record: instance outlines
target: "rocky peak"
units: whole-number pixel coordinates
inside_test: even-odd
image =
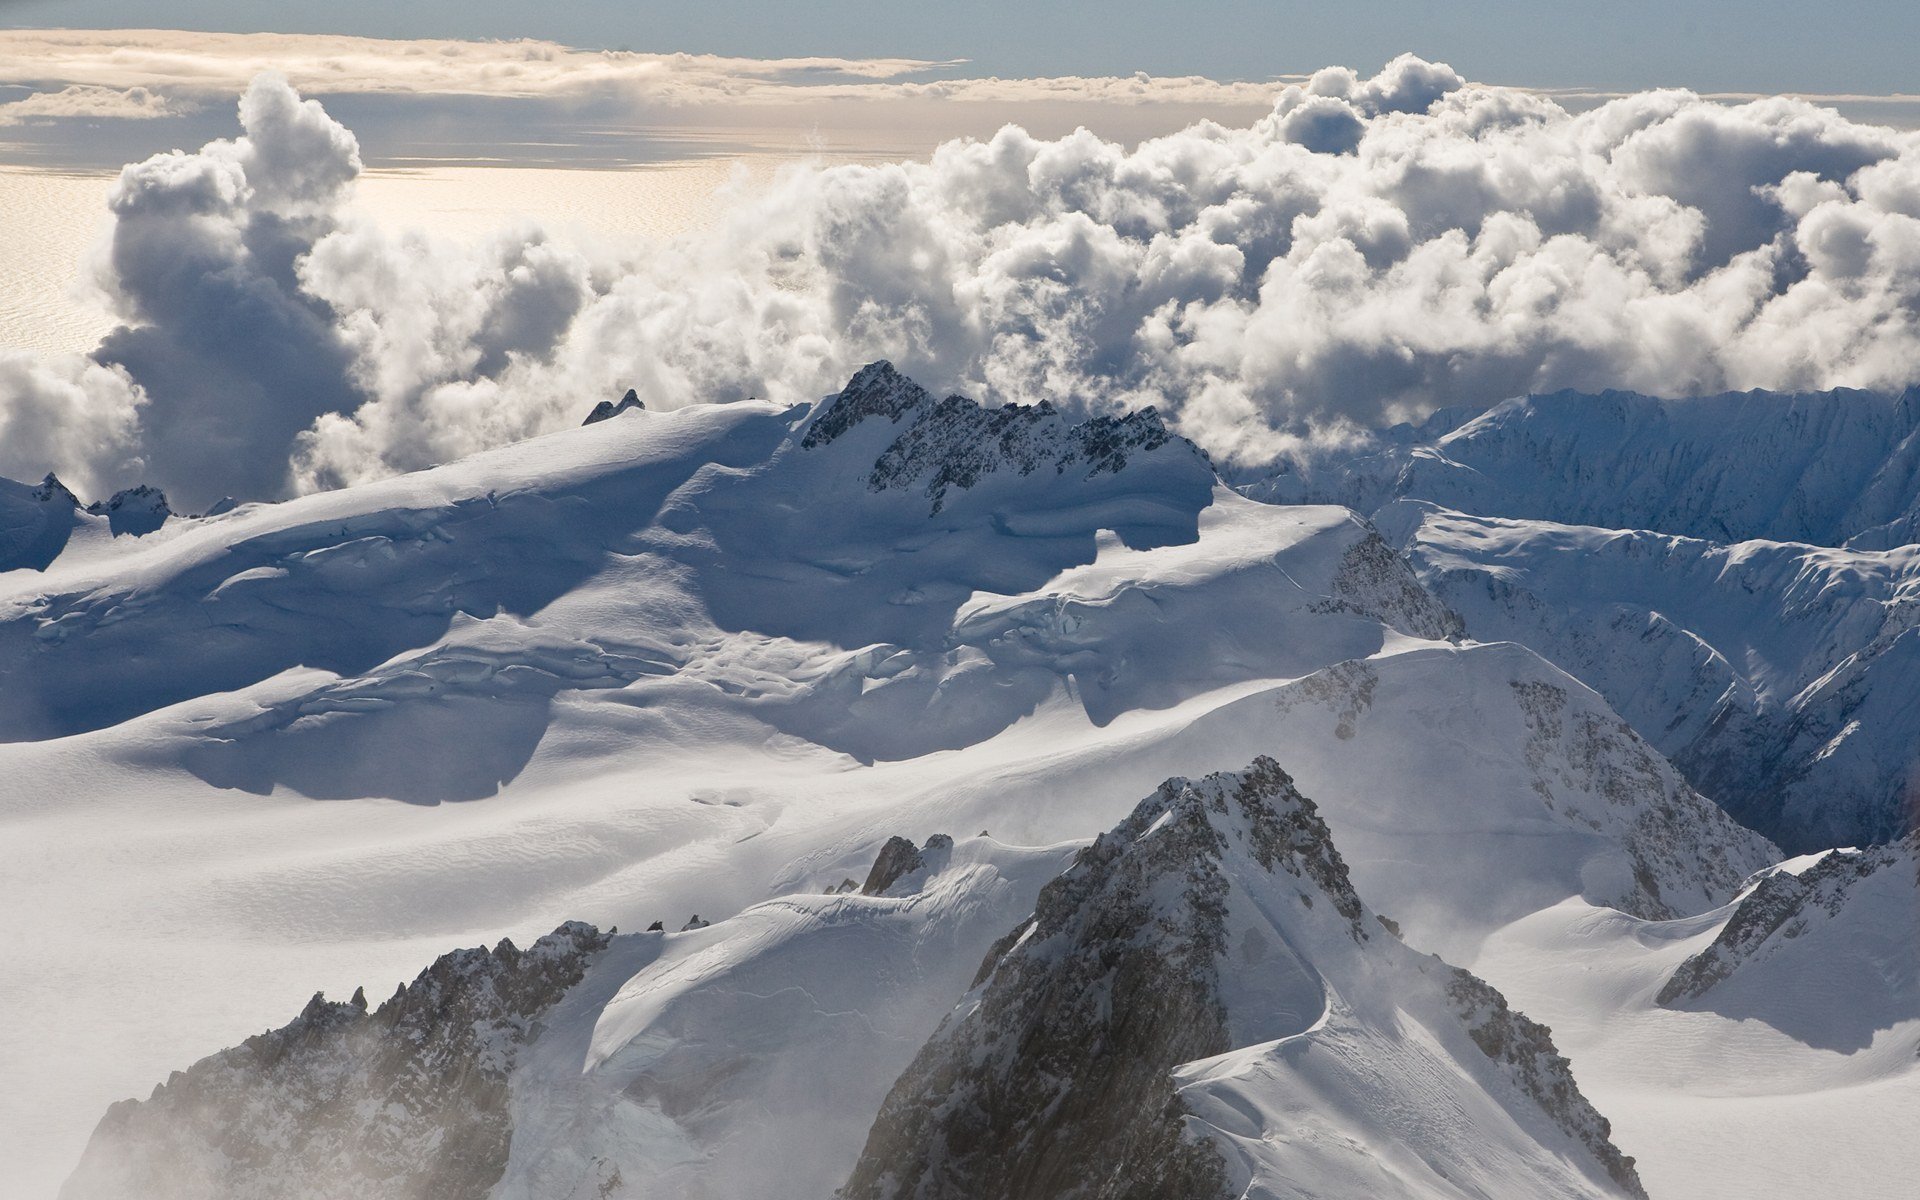
[[[929,837],[924,848],[916,847],[911,840],[898,836],[890,837],[883,846],[860,891],[864,895],[884,895],[903,878],[927,868],[938,869],[943,866],[953,847],[953,838],[944,834],[934,834]]]
[[[932,395],[895,369],[889,361],[881,360],[865,366],[855,373],[841,392],[827,399],[802,440],[802,448],[811,449],[829,444],[869,417],[882,417],[895,424],[905,415],[932,403]]]
[[[1776,870],[1764,877],[1741,898],[1713,943],[1678,966],[1657,994],[1656,1002],[1666,1007],[1682,1007],[1700,998],[1748,964],[1769,956],[1782,944],[1803,935],[1815,918],[1836,916],[1847,906],[1859,885],[1873,875],[1903,866],[1920,890],[1920,829],[1897,842],[1861,850],[1830,850],[1803,871]]]
[[[86,511],[94,515],[107,517],[112,535],[128,534],[138,536],[158,530],[172,514],[164,493],[151,485],[140,485],[116,492],[109,499],[88,505]]]
[[[1360,905],[1317,810],[1276,763],[1261,757],[1244,772],[1169,780],[1042,890],[1033,916],[993,947],[974,991],[935,1036],[891,1092],[843,1195],[848,1200],[906,1197],[1004,1197],[1197,1198],[1229,1195],[1223,1160],[1212,1146],[1190,1137],[1171,1073],[1177,1065],[1224,1052],[1232,1043],[1218,972],[1226,950],[1230,879],[1223,860],[1296,880],[1302,897],[1324,897],[1354,939],[1365,939]]]
[[[523,950],[508,942],[445,954],[371,1013],[362,990],[346,1003],[315,995],[294,1021],[176,1073],[145,1101],[124,1101],[108,1110],[62,1195],[67,1200],[139,1195],[156,1199],[243,1195],[310,1197],[364,1195],[406,1200],[484,1195],[504,1170],[511,1136],[507,1080],[521,1049],[540,1035],[539,1017],[578,981],[610,939],[591,926],[572,921]]]
[[[613,401],[603,400],[597,403],[583,422],[583,426],[593,424],[610,419],[629,411],[645,411],[645,406],[638,396],[636,390],[629,388],[617,405]]]
[[[34,500],[41,503],[58,503],[70,508],[80,508],[80,503],[75,494],[62,483],[54,473],[49,472],[44,478],[41,484],[33,489],[31,495]]]
[[[1211,476],[1212,466],[1199,448],[1170,431],[1153,407],[1121,416],[1101,415],[1073,424],[1046,400],[1033,405],[1015,403],[991,408],[958,394],[938,400],[883,361],[861,369],[841,393],[828,399],[800,444],[810,449],[831,443],[868,418],[883,417],[902,430],[877,458],[867,481],[870,492],[919,488],[931,503],[932,515],[944,509],[951,490],[970,490],[991,475],[1075,474],[1085,479],[1121,471],[1132,457],[1175,444]]]
[[[1435,1195],[1458,1195],[1454,1169],[1489,1177],[1489,1162],[1523,1173],[1503,1195],[1643,1196],[1631,1163],[1610,1143],[1608,1124],[1583,1098],[1545,1028],[1515,1012],[1492,986],[1384,935],[1362,904],[1316,807],[1273,760],[1261,757],[1243,771],[1169,780],[1042,890],[1033,914],[992,948],[978,980],[889,1093],[841,1200],[1147,1200],[1318,1193],[1308,1180],[1371,1178],[1385,1156],[1430,1162]],[[1293,1129],[1301,1103],[1390,1108],[1410,1123],[1404,1134],[1366,1124],[1365,1139]],[[1472,1090],[1513,1115],[1513,1126],[1454,1129],[1463,1100],[1447,1089]],[[1246,1127],[1267,1112],[1288,1114],[1270,1139]],[[1541,1138],[1498,1159],[1487,1139]],[[1405,1137],[1397,1151],[1373,1143]],[[1428,1031],[1410,1039],[1409,1021]]]

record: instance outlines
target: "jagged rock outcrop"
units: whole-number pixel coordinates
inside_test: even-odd
[[[1170,780],[1042,891],[1033,916],[994,946],[975,985],[892,1089],[841,1197],[845,1200],[1023,1200],[1356,1194],[1403,1196],[1643,1195],[1631,1164],[1608,1140],[1608,1124],[1583,1099],[1543,1028],[1512,1011],[1491,986],[1404,946],[1367,912],[1315,807],[1277,764],[1263,757],[1242,773]],[[1405,1034],[1407,1021],[1419,1022],[1429,1043]],[[1480,1127],[1461,1129],[1460,1112],[1480,1115]],[[1380,1146],[1406,1137],[1412,1156]],[[1307,1126],[1341,1126],[1346,1136]]]
[[[1464,622],[1423,586],[1406,559],[1393,550],[1376,530],[1370,531],[1347,551],[1333,580],[1330,597],[1316,606],[1315,611],[1352,613],[1373,618],[1409,634],[1436,640],[1459,640],[1465,636]]]
[[[395,1200],[459,1200],[484,1197],[503,1171],[509,1150],[508,1078],[522,1049],[541,1034],[540,1017],[579,979],[610,940],[591,926],[569,922],[522,951],[506,940],[492,950],[468,949],[446,954],[371,1013],[361,991],[345,1004],[316,995],[296,1020],[177,1072],[147,1100],[114,1104],[97,1128],[79,1166],[60,1194],[64,1200],[216,1200],[223,1197],[331,1200],[347,1196]]]
[[[116,492],[109,499],[88,505],[86,512],[108,518],[110,530],[114,536],[127,535],[138,536],[153,532],[161,527],[173,513],[162,490],[148,485],[140,485]]]
[[[1731,915],[1710,946],[1684,961],[1665,982],[1655,1000],[1665,1007],[1687,1007],[1742,970],[1766,961],[1794,943],[1846,917],[1866,881],[1880,875],[1894,892],[1912,892],[1904,930],[1863,912],[1860,919],[1910,943],[1920,930],[1920,830],[1899,842],[1866,849],[1830,851],[1802,871],[1777,870],[1764,876],[1735,906]],[[1890,961],[1881,960],[1882,974],[1892,977],[1908,975]],[[1903,990],[1920,1001],[1920,989],[1909,975]]]
[[[603,400],[597,403],[582,423],[583,427],[610,419],[629,411],[646,410],[635,389],[629,389],[617,404],[611,401]]]
[[[969,490],[997,471],[1026,476],[1048,469],[1059,476],[1072,472],[1087,478],[1124,469],[1132,454],[1146,453],[1176,442],[1203,464],[1207,456],[1191,443],[1170,432],[1157,412],[1150,408],[1118,417],[1100,415],[1078,423],[1068,422],[1049,401],[989,408],[958,394],[938,400],[883,361],[864,367],[814,421],[801,443],[804,449],[827,445],[868,419],[881,418],[905,427],[875,461],[867,486],[874,492],[920,488],[937,516],[945,506],[951,489]]]
[[[860,891],[864,895],[883,895],[903,878],[928,867],[937,871],[951,853],[954,841],[947,834],[930,835],[924,848],[915,846],[911,840],[898,836],[890,837],[879,853]]]

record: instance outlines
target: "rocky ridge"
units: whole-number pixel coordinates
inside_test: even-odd
[[[587,924],[567,923],[523,950],[504,940],[492,950],[466,949],[443,956],[372,1012],[360,991],[348,1002],[330,1002],[317,993],[296,1020],[177,1072],[145,1101],[126,1100],[108,1110],[61,1195],[64,1200],[247,1197],[326,1200],[351,1194],[394,1200],[454,1200],[484,1197],[505,1168],[509,1147],[508,1080],[520,1051],[541,1034],[540,1018],[584,973],[610,939]]]
[[[1405,947],[1363,905],[1316,809],[1275,762],[1261,758],[1243,772],[1170,780],[1042,891],[1034,914],[993,948],[973,989],[900,1078],[882,1109],[842,1200],[1181,1197],[1274,1195],[1295,1164],[1285,1151],[1252,1150],[1212,1124],[1209,1086],[1190,1082],[1238,1047],[1278,1072],[1292,1057],[1278,1048],[1318,1036],[1361,1039],[1342,1028],[1353,1016],[1340,994],[1362,978],[1379,987],[1381,967],[1414,994],[1394,1001],[1431,999],[1438,1023],[1481,1062],[1462,1071],[1533,1123],[1542,1115],[1586,1163],[1573,1194],[1642,1196],[1632,1165],[1608,1140],[1608,1125],[1581,1096],[1545,1029],[1512,1011],[1489,985]],[[1398,1195],[1454,1195],[1430,1178]]]
[[[1048,401],[989,408],[958,394],[938,400],[883,361],[865,366],[814,420],[801,444],[809,450],[832,443],[865,421],[878,417],[904,427],[879,456],[867,481],[871,491],[920,489],[930,502],[932,516],[941,513],[951,489],[971,490],[986,477],[1002,471],[1024,476],[1048,469],[1061,476],[1071,471],[1088,478],[1124,469],[1130,454],[1150,452],[1176,442],[1203,463],[1204,452],[1168,430],[1158,413],[1151,408],[1117,417],[1102,415],[1072,424]]]

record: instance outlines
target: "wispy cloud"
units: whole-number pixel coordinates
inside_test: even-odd
[[[661,105],[756,105],[835,100],[930,99],[995,103],[1057,101],[1142,104],[1266,103],[1275,84],[1222,82],[1200,77],[918,78],[963,64],[918,59],[814,57],[767,59],[575,49],[544,41],[389,40],[327,35],[233,34],[153,30],[26,30],[0,30],[0,82],[45,87],[74,85],[122,91],[141,88],[169,95],[203,98],[237,92],[260,70],[277,70],[304,92],[316,94],[443,95],[532,99],[621,97]]]
[[[149,119],[181,115],[195,106],[191,100],[171,99],[141,85],[122,90],[90,84],[71,84],[57,91],[34,92],[19,100],[0,104],[0,126],[15,125],[28,121],[70,118],[89,119]]]

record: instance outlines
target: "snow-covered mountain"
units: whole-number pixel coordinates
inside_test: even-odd
[[[1757,540],[1729,545],[1668,535],[1468,515],[1404,500],[1375,515],[1435,594],[1463,617],[1476,638],[1522,641],[1594,687],[1687,774],[1692,783],[1746,823],[1794,850],[1890,840],[1911,827],[1916,780],[1920,780],[1920,545],[1873,552]]]
[[[1355,447],[1322,449],[1241,490],[1272,502],[1338,502],[1368,513],[1475,638],[1520,640],[1597,689],[1704,792],[1756,829],[1797,850],[1889,840],[1912,828],[1915,779],[1920,777],[1913,638],[1915,543],[1920,541],[1920,390],[1896,396],[1838,390],[1801,396],[1760,392],[1671,400],[1617,392],[1528,396],[1479,413],[1451,411],[1373,435]]]
[[[1512,399],[1480,413],[1445,409],[1418,426],[1398,426],[1355,448],[1337,447],[1303,456],[1286,469],[1247,486],[1248,493],[1276,503],[1338,503],[1369,513],[1397,498],[1421,499],[1475,514],[1660,532],[1724,542],[1764,539],[1875,550],[1920,541],[1920,389],[1896,395],[1840,389],[1803,395],[1756,391],[1671,400],[1615,390],[1592,395],[1567,391]]]
[[[451,946],[528,940],[573,919],[622,932],[543,1019],[552,1031],[517,1050],[509,1093],[515,1139],[496,1196],[589,1196],[639,1171],[691,1196],[818,1196],[843,1182],[891,1085],[1060,864],[1169,776],[1196,778],[1270,755],[1314,798],[1360,893],[1418,949],[1478,973],[1528,1012],[1580,1036],[1573,1068],[1645,1164],[1650,1191],[1705,1160],[1732,1178],[1818,1179],[1791,1145],[1676,1151],[1642,1094],[1622,1117],[1603,1098],[1622,1078],[1592,1024],[1618,997],[1563,1002],[1534,972],[1583,951],[1556,913],[1628,921],[1663,949],[1622,952],[1623,970],[1671,970],[1681,937],[1709,940],[1746,880],[1780,855],[1701,796],[1595,691],[1522,645],[1477,643],[1375,526],[1343,507],[1258,504],[1221,484],[1205,457],[1149,413],[1078,423],[1047,406],[992,408],[928,394],[880,363],[819,404],[642,409],[399,479],[165,524],[141,537],[73,536],[40,568],[0,573],[1,903],[24,930],[0,986],[15,1086],[0,1097],[0,1159],[29,1165],[29,1194],[51,1194],[106,1106],[296,1013],[314,992],[386,991]],[[860,886],[892,836],[914,841],[914,866],[866,896]],[[1826,1101],[1786,1088],[1781,1110],[1812,1120]],[[1709,1107],[1708,1127],[1737,1129],[1738,1115]],[[1700,1017],[1654,1006],[1648,1021]]]
[[[961,1197],[1259,1197],[1363,1194],[1374,1197],[1645,1196],[1638,1179],[1540,1026],[1512,1011],[1494,988],[1438,959],[1408,950],[1357,894],[1324,822],[1274,761],[1261,758],[1244,772],[1168,781],[1041,892],[1037,909],[992,950],[977,982],[891,1091],[842,1196],[850,1200]]]
[[[448,954],[378,1009],[314,998],[296,1021],[191,1067],[142,1103],[116,1105],[97,1131],[63,1197],[339,1196],[809,1196],[896,1196],[1275,1196],[1326,1188],[1402,1197],[1645,1195],[1543,1029],[1476,977],[1408,948],[1359,898],[1325,824],[1276,763],[1261,759],[1243,773],[1167,782],[1039,892],[1037,907],[996,943],[957,1012],[926,1037],[968,985],[964,973],[996,915],[1033,897],[1036,869],[1060,863],[1058,852],[1021,856],[1012,876],[986,865],[1007,849],[934,837],[921,852],[890,841],[874,868],[894,877],[875,894],[790,896],[698,930],[608,936],[571,924],[520,952],[510,945]],[[926,968],[921,978],[888,966],[904,957]]]

